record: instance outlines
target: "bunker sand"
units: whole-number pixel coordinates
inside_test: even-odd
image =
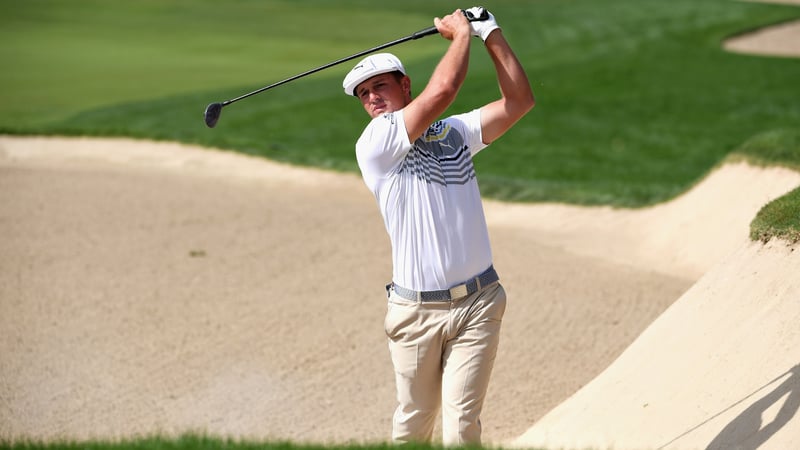
[[[390,276],[388,241],[372,198],[358,177],[297,168],[232,153],[175,144],[122,140],[1,137],[0,142],[0,253],[0,355],[0,436],[7,437],[67,438],[116,437],[156,433],[175,434],[191,430],[236,437],[322,442],[370,442],[387,440],[393,406],[393,380],[382,328],[385,305],[383,284]],[[681,261],[650,270],[640,250],[643,233],[609,242],[609,253],[583,243],[603,222],[633,229],[642,225],[642,218],[704,198],[705,181],[684,197],[649,211],[618,211],[599,208],[601,223],[580,208],[552,205],[508,205],[486,202],[497,266],[510,297],[500,350],[484,416],[486,443],[507,443],[605,369],[652,322],[696,280]],[[800,182],[798,174],[780,169],[759,169],[740,164],[724,167],[706,180],[732,180],[729,190],[745,190],[766,202]],[[760,207],[755,203],[729,226],[741,230]],[[763,181],[744,188],[736,179],[760,176]],[[562,226],[570,211],[577,213],[568,231]],[[738,235],[728,243],[734,251],[742,239]],[[693,270],[703,270],[701,261],[692,262]]]

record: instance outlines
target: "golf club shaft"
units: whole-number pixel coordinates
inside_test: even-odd
[[[204,113],[204,121],[209,128],[214,128],[218,121],[223,107],[235,102],[289,82],[298,79],[344,62],[351,60],[406,41],[413,40],[438,33],[438,29],[435,26],[423,29],[412,34],[360,52],[307,71],[240,96],[223,102],[217,102],[209,104]],[[485,9],[481,8],[476,12],[471,10],[461,10],[470,22],[488,20],[491,16]]]
[[[277,82],[254,91],[226,101],[222,102],[221,106],[224,106],[267,90],[289,82],[325,69],[380,50],[411,40],[418,39],[430,35],[438,33],[437,27],[434,26],[418,31],[412,34],[378,46],[365,50],[318,67]]]

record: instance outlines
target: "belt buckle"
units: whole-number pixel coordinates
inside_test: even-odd
[[[455,299],[465,297],[469,294],[467,284],[462,284],[449,289],[450,297],[451,299]]]

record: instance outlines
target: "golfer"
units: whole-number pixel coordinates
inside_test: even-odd
[[[348,73],[343,83],[346,94],[356,96],[372,119],[356,143],[356,156],[364,181],[375,196],[392,244],[393,282],[387,286],[388,308],[384,323],[395,373],[398,405],[394,414],[392,437],[395,442],[431,442],[437,415],[441,409],[444,445],[480,444],[481,430],[480,417],[497,349],[506,296],[494,269],[487,228],[472,159],[474,155],[501,136],[535,105],[527,76],[491,14],[488,20],[469,22],[460,9],[449,15],[433,22],[441,35],[451,42],[424,89],[412,99],[412,84],[401,62],[391,53],[376,54],[363,59]],[[499,99],[472,111],[438,120],[455,98],[467,74],[471,36],[481,38],[494,64],[501,94]],[[467,13],[479,16],[483,8],[470,8]]]

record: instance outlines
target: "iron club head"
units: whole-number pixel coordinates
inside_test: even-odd
[[[207,107],[204,113],[204,118],[206,125],[210,128],[214,128],[216,124],[219,119],[223,105],[222,103],[210,103]]]

